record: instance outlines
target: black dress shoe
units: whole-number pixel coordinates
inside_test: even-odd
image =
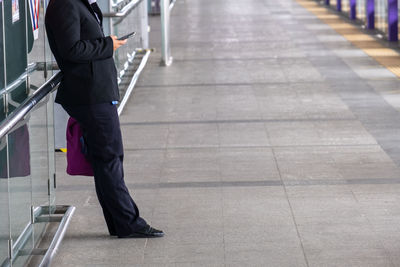
[[[153,238],[162,237],[164,236],[164,232],[151,227],[149,224],[141,229],[137,230],[134,232],[128,235],[124,236],[118,236],[118,238]]]

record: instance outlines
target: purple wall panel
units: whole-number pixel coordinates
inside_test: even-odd
[[[356,0],[350,0],[350,19],[354,19],[352,20],[356,19]]]
[[[375,5],[374,0],[367,0],[366,12],[367,18],[367,28],[370,29],[374,29],[375,27]]]
[[[388,0],[388,40],[391,41],[398,41],[398,0]]]

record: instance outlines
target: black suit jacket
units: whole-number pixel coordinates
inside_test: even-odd
[[[50,47],[60,68],[63,73],[63,77],[58,90],[56,98],[56,102],[67,106],[75,106],[109,102],[119,100],[119,93],[117,81],[117,73],[113,58],[113,42],[111,37],[105,37],[101,26],[96,17],[94,10],[89,4],[87,0],[51,0],[46,10],[45,23]],[[99,18],[102,21],[101,11],[98,8]]]

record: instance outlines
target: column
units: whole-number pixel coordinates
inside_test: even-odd
[[[388,40],[391,41],[398,41],[398,1],[396,0],[388,0]]]

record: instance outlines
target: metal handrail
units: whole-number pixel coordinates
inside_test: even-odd
[[[161,64],[164,66],[170,66],[172,63],[173,59],[171,55],[170,40],[170,7],[171,3],[170,0],[161,0],[161,6],[160,4],[161,12],[161,33],[162,37],[161,48]]]
[[[0,95],[11,92],[15,89],[19,87],[24,81],[25,83],[28,76],[28,74],[29,74],[33,72],[37,69],[37,63],[33,63],[29,65],[28,66],[25,72],[23,73],[16,79],[11,83],[4,88],[0,89]]]
[[[51,261],[56,253],[65,234],[68,225],[70,221],[75,210],[75,207],[69,206],[57,206],[57,210],[56,208],[55,214],[58,214],[62,213],[64,214],[60,222],[60,224],[46,253],[39,266],[40,267],[45,267],[50,266]]]
[[[119,17],[119,18],[127,16],[130,11],[143,1],[144,0],[133,0],[123,7],[120,11],[116,12],[105,13],[104,12],[103,17]]]
[[[119,6],[121,3],[125,1],[126,0],[116,0],[118,1],[113,1],[112,3],[112,7],[114,7],[114,8]]]
[[[176,0],[172,0],[169,6],[169,11],[171,12],[174,7],[176,3]]]
[[[57,251],[64,236],[73,214],[76,208],[72,206],[59,205],[55,206],[42,206],[36,207],[33,211],[33,221],[27,224],[23,231],[16,241],[12,246],[13,254],[10,261],[8,257],[1,265],[1,267],[11,267],[13,262],[21,255],[41,255],[43,258],[38,266],[41,267],[48,267]],[[47,222],[58,222],[59,224],[58,228],[52,240],[48,249],[32,249],[32,248],[25,250],[24,249],[31,237],[33,232],[34,224],[39,223],[44,223]]]
[[[60,82],[62,78],[62,72],[58,72],[49,79],[49,80],[38,89],[34,93],[31,97],[27,98],[24,102],[22,102],[20,106],[14,110],[12,114],[7,117],[0,125],[0,139],[2,138],[13,129],[15,125],[25,117],[37,104],[39,102],[47,96]]]
[[[132,78],[132,79],[121,102],[118,108],[118,115],[120,115],[121,114],[128,99],[137,81],[147,62],[151,52],[151,50],[145,50],[145,54],[137,70]]]

